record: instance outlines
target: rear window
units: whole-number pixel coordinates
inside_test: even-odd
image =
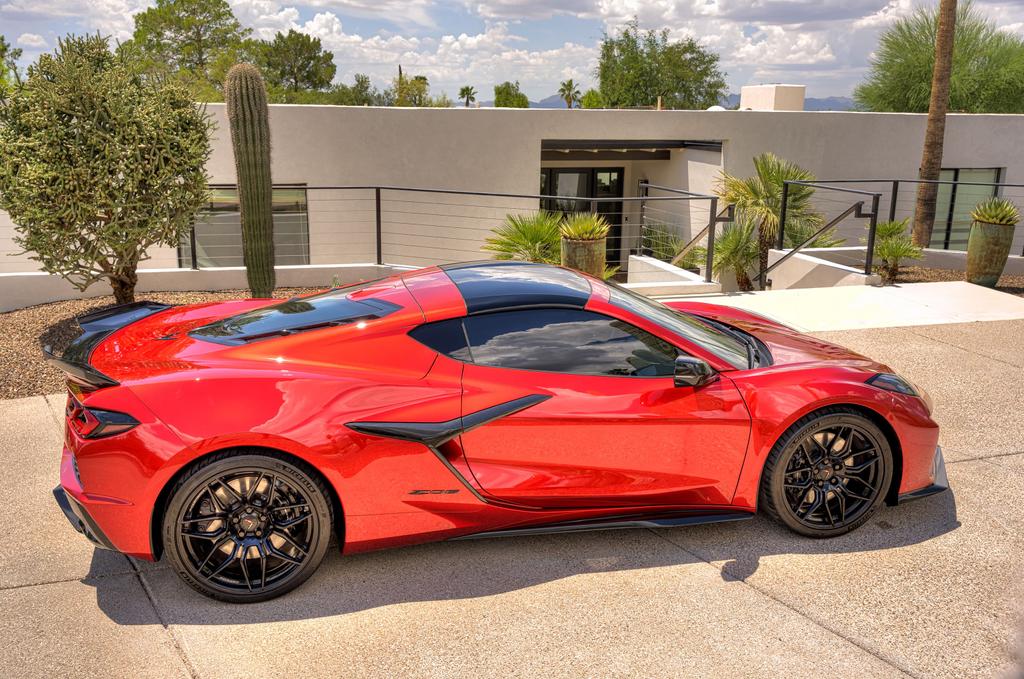
[[[195,338],[230,345],[234,345],[322,328],[347,324],[384,317],[402,308],[393,303],[367,296],[361,297],[354,294],[380,282],[375,280],[329,291],[308,297],[290,299],[278,304],[241,313],[192,330],[189,334]]]

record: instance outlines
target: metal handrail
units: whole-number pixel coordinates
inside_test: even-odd
[[[697,193],[675,188],[654,184],[645,181],[641,181],[640,184],[649,188],[650,189],[655,189],[667,192],[690,196],[697,198],[703,198],[708,199],[718,197],[713,195]]]
[[[598,197],[477,191],[386,185],[313,185],[298,183],[274,183],[273,188],[299,188],[309,191],[372,191],[374,195],[366,200],[374,200],[376,264],[383,265],[383,192],[387,191],[519,199],[543,201],[562,201],[590,204],[593,212],[595,204],[614,203],[639,203],[642,222],[645,204],[650,201],[680,201],[703,200],[710,201],[710,213],[713,219],[709,222],[711,238],[713,238],[717,207],[717,197],[658,185],[652,185],[641,182],[643,195],[635,197]],[[195,224],[190,228],[189,241],[192,269],[198,269],[197,248],[195,236]],[[648,196],[649,187],[672,194],[668,196]],[[709,244],[708,261],[708,275],[710,278],[710,264],[713,253],[713,244]],[[211,184],[211,188],[227,188],[236,186],[228,184]]]
[[[352,186],[304,186],[308,190],[383,190],[426,193],[439,193],[444,194],[544,200],[543,199],[567,200],[583,202],[635,202],[661,200],[673,201],[686,200],[707,200],[715,198],[715,196],[700,194],[694,194],[678,197],[672,196],[650,197],[613,197],[607,198],[583,197],[543,194],[527,194],[473,191],[464,190],[393,186],[389,185],[371,186],[354,185]]]
[[[934,180],[916,179],[843,179],[810,181],[806,180],[793,180],[792,183],[796,183],[814,185],[848,183],[891,183],[895,182],[918,183],[947,184],[978,186],[992,186],[1003,187],[1024,188],[1024,184],[1020,183],[988,182],[972,182],[949,180]]]
[[[875,192],[856,189],[850,189],[828,185],[828,183],[812,180],[785,180],[783,185],[792,185],[809,186],[815,188],[821,188],[828,189],[840,192],[871,196],[875,195]]]
[[[826,224],[796,247],[789,250],[775,262],[766,268],[763,272],[759,272],[752,280],[752,282],[758,282],[769,273],[828,230],[834,227],[851,214],[855,214],[859,217],[867,216],[862,213],[864,202],[859,201],[848,208],[842,213]]]
[[[785,224],[787,219],[789,190],[791,185],[809,186],[858,195],[871,196],[871,209],[868,213],[863,210],[863,201],[857,202],[823,227],[817,232],[798,246],[789,250],[786,254],[772,265],[759,272],[753,280],[759,282],[762,290],[768,273],[830,228],[835,226],[852,214],[857,218],[869,218],[867,245],[864,270],[864,275],[871,275],[873,267],[874,245],[878,221],[881,193],[832,186],[813,180],[787,180],[783,181],[776,249],[785,250]]]
[[[669,263],[674,266],[678,266],[679,263],[694,246],[707,234],[711,227],[711,223],[709,223],[676,254]],[[719,213],[716,218],[716,223],[731,223],[734,219],[734,205],[729,205]]]

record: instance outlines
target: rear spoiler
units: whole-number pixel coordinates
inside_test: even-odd
[[[117,330],[161,311],[168,309],[170,305],[153,302],[136,302],[107,308],[85,314],[75,319],[84,332],[71,343],[59,358],[55,355],[50,344],[43,347],[44,359],[67,374],[72,380],[97,388],[116,386],[119,382],[102,373],[89,364],[89,359],[92,352],[101,341]]]

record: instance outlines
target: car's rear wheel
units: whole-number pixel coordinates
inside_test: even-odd
[[[184,581],[201,593],[220,600],[243,603],[267,600],[294,589],[314,572],[326,554],[333,524],[332,508],[327,490],[319,479],[284,458],[269,454],[247,454],[242,450],[215,455],[192,469],[177,482],[171,492],[163,522],[163,543],[170,562]]]
[[[887,438],[875,423],[856,410],[834,407],[813,413],[797,421],[780,439],[771,451],[762,476],[760,505],[763,509],[797,533],[812,537],[830,537],[846,533],[865,523],[881,504],[891,482],[893,466],[892,450]]]

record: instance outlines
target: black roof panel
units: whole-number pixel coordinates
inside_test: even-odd
[[[505,309],[538,306],[552,306],[584,308],[591,295],[590,284],[585,278],[567,269],[549,265],[515,261],[483,261],[440,266],[457,286],[467,306],[467,313],[472,314]]]

